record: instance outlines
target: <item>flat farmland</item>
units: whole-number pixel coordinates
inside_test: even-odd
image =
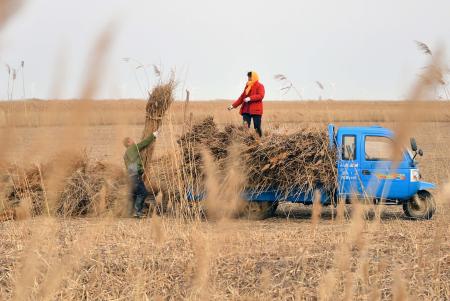
[[[384,208],[378,220],[376,207],[346,205],[343,212],[331,207],[322,208],[318,218],[308,206],[285,204],[280,206],[273,217],[262,221],[235,220],[207,221],[203,219],[188,220],[168,215],[155,216],[141,220],[111,217],[99,218],[64,219],[44,216],[17,221],[0,222],[0,299],[97,300],[271,300],[275,299],[300,300],[448,300],[450,295],[450,183],[450,104],[443,102],[423,102],[410,104],[402,102],[343,102],[322,101],[318,102],[266,102],[262,128],[266,132],[291,133],[306,127],[323,127],[330,123],[338,125],[379,125],[395,129],[407,129],[425,153],[419,160],[424,179],[438,184],[436,195],[438,213],[431,221],[416,221],[405,219],[399,206]],[[33,101],[0,104],[1,163],[6,165],[12,163],[25,166],[52,160],[66,150],[85,151],[90,157],[122,166],[123,137],[141,138],[145,116],[145,102],[133,100],[87,102],[82,105],[75,101]],[[165,118],[156,147],[156,156],[162,156],[177,149],[177,140],[189,125],[211,114],[220,126],[242,123],[238,112],[226,110],[228,101],[176,103]]]

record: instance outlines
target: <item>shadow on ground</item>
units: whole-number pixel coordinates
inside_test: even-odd
[[[307,206],[299,204],[281,204],[271,219],[287,219],[310,220],[312,216],[312,206]],[[381,216],[383,220],[409,220],[404,214],[402,210],[401,206],[390,206],[384,208]],[[321,219],[324,220],[331,220],[335,219],[337,213],[335,208],[331,206],[322,208]],[[373,220],[375,217],[375,209],[367,209],[364,214],[367,220]],[[350,219],[352,215],[352,209],[351,205],[345,205],[345,218]]]

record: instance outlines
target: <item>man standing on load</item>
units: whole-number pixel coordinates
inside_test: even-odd
[[[145,200],[149,194],[145,186],[143,179],[144,169],[140,152],[146,148],[155,141],[158,135],[157,131],[151,134],[141,142],[136,144],[133,140],[129,137],[124,138],[123,143],[126,148],[126,151],[124,155],[124,160],[131,183],[131,193],[133,204],[134,212],[133,216],[137,218],[141,218]]]
[[[253,71],[247,73],[248,80],[244,90],[239,99],[234,102],[227,110],[231,110],[240,106],[240,113],[242,116],[244,125],[250,128],[252,119],[256,131],[261,138],[262,132],[261,126],[263,111],[263,101],[265,94],[265,89],[263,85],[259,81],[259,77],[257,73]]]

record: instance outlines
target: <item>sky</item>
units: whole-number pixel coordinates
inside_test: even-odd
[[[142,98],[157,80],[151,65],[158,65],[166,78],[173,69],[178,81],[177,98],[182,99],[186,88],[190,90],[192,100],[236,99],[244,88],[247,70],[257,71],[266,89],[266,99],[276,100],[297,99],[361,99],[392,100],[403,99],[421,70],[427,63],[428,58],[416,48],[415,40],[426,43],[433,49],[450,46],[450,0],[279,0],[275,1],[237,0],[216,1],[212,0],[28,0],[0,34],[0,99],[7,99],[13,83],[8,86],[7,64],[19,70],[14,85],[13,99],[29,97],[45,99],[54,98],[79,98],[89,67],[89,57],[100,34],[113,25],[114,31],[112,45],[105,55],[106,67],[101,70],[101,86],[95,98]],[[274,79],[275,74],[284,74],[297,90],[282,90],[288,83]],[[322,91],[318,86],[317,80],[325,87]],[[21,60],[25,62],[24,70],[20,66]],[[448,53],[445,58],[450,63]],[[127,63],[123,58],[131,58]]]

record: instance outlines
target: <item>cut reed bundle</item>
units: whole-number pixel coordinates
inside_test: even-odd
[[[176,86],[176,81],[172,78],[165,82],[161,82],[155,86],[149,95],[146,107],[146,113],[145,124],[142,136],[143,139],[147,137],[152,133],[156,131],[161,127],[164,115],[174,101],[174,90]],[[151,146],[141,153],[144,166],[148,166],[147,163],[151,161],[154,149],[155,147]]]

